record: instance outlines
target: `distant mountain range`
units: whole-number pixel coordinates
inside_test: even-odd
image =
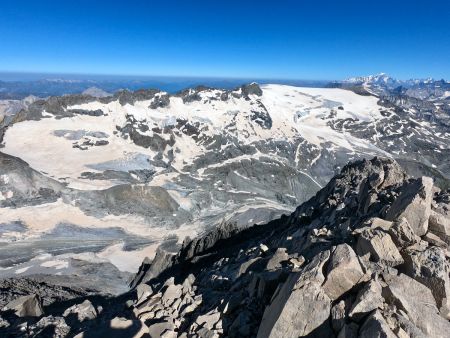
[[[431,78],[423,79],[416,79],[402,80],[396,79],[384,73],[381,73],[376,75],[363,76],[359,77],[354,77],[341,81],[331,83],[330,86],[343,87],[349,87],[360,86],[372,94],[384,96],[385,95],[404,95],[424,100],[450,100],[450,82],[443,79],[437,80]]]
[[[142,89],[157,88],[170,93],[174,93],[183,89],[202,85],[210,87],[226,89],[232,89],[246,83],[256,81],[261,84],[271,83],[275,83],[298,86],[313,87],[323,87],[330,81],[298,80],[278,80],[235,78],[180,77],[144,77],[94,76],[81,76],[71,75],[51,76],[43,74],[40,78],[36,75],[27,77],[25,75],[9,76],[0,73],[0,100],[21,100],[31,95],[43,98],[51,96],[57,96],[71,94],[80,94],[87,90],[89,91],[94,88],[103,92],[112,93],[125,89],[132,91]]]

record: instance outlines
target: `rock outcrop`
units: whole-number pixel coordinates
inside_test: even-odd
[[[266,224],[240,230],[227,223],[198,238],[186,240],[178,252],[165,252],[162,246],[153,261],[146,260],[131,284],[133,288],[129,293],[108,300],[107,306],[81,300],[69,307],[53,304],[44,309],[47,317],[26,320],[26,332],[40,332],[45,323],[52,327],[52,335],[106,336],[110,333],[130,337],[399,337],[448,337],[450,330],[449,301],[450,297],[448,235],[450,192],[437,189],[428,177],[414,179],[407,176],[394,160],[375,158],[350,163],[321,190],[291,214]],[[1,313],[0,330],[10,333],[19,332],[25,320],[6,311]]]

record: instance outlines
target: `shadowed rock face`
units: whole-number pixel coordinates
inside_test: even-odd
[[[67,313],[77,310],[76,315],[63,317],[65,309],[55,303],[43,309],[47,314],[29,322],[29,330],[41,330],[58,318],[58,323],[50,330],[70,330],[70,334],[97,332],[124,325],[130,328],[130,335],[147,333],[151,336],[196,337],[295,337],[348,337],[373,335],[387,337],[410,336],[447,337],[450,329],[449,294],[449,259],[446,233],[435,225],[439,216],[447,220],[450,207],[450,193],[433,187],[429,199],[423,184],[428,178],[413,179],[407,176],[396,162],[387,159],[376,158],[350,163],[310,200],[302,204],[291,214],[268,223],[241,230],[230,224],[225,224],[197,238],[185,241],[179,250],[162,247],[153,261],[145,261],[132,282],[133,290],[121,297],[109,299],[108,307],[99,312],[97,305],[104,305],[104,299],[92,300],[88,304],[83,297]],[[410,225],[402,210],[434,219],[424,234],[423,228]],[[14,332],[24,320],[4,311],[1,316],[9,325],[4,332]],[[392,208],[401,210],[392,217]]]
[[[61,183],[45,176],[33,169],[25,162],[19,158],[5,154],[0,152],[0,197],[0,207],[19,207],[25,205],[32,205],[53,202],[60,197],[63,192],[67,190]]]

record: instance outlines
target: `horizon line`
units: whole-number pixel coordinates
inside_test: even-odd
[[[19,75],[30,75],[43,76],[47,75],[52,76],[76,76],[85,77],[89,76],[96,77],[94,76],[103,77],[123,77],[128,78],[132,77],[141,78],[161,78],[184,79],[200,79],[223,80],[261,80],[266,81],[270,80],[285,81],[303,81],[326,82],[339,81],[342,79],[317,79],[299,78],[277,77],[245,76],[228,76],[206,75],[181,75],[141,74],[99,73],[75,72],[64,72],[42,71],[26,71],[4,70],[0,70],[0,75],[4,74]]]

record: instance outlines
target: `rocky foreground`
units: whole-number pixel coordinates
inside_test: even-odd
[[[39,288],[35,288],[35,293],[17,298],[6,304],[0,315],[0,336],[111,337],[221,337],[448,337],[450,333],[450,283],[449,279],[450,207],[450,192],[437,189],[429,177],[409,178],[395,161],[375,158],[349,164],[310,200],[298,207],[294,213],[266,224],[239,231],[232,225],[223,225],[193,240],[186,240],[178,252],[171,252],[161,247],[153,262],[144,262],[131,283],[132,291],[119,297],[111,298],[80,295],[73,299],[59,300],[44,306]]]

